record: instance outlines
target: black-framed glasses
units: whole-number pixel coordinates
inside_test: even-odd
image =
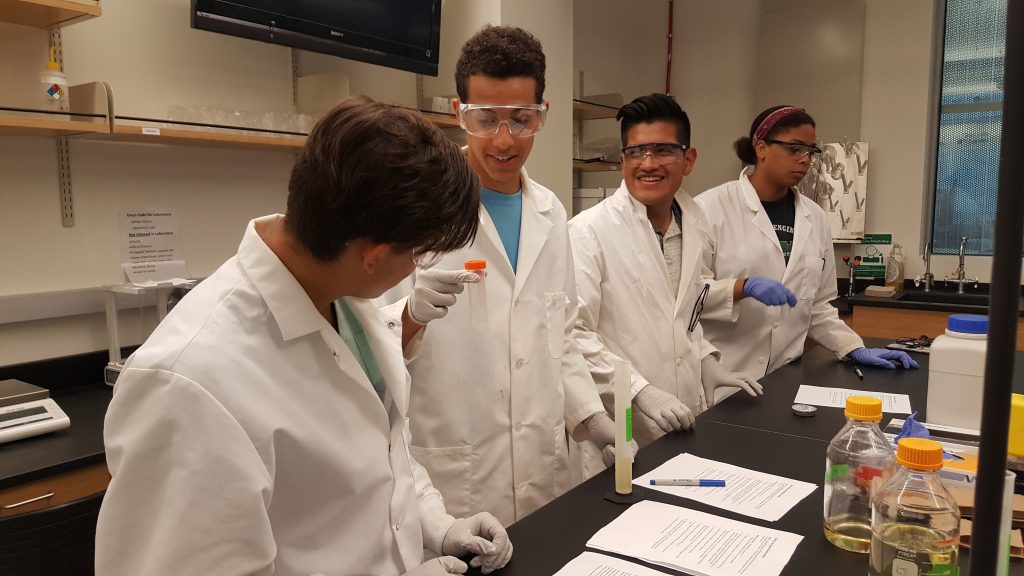
[[[703,289],[695,302],[687,332],[693,332],[699,322],[704,306],[704,304],[710,288],[710,284],[705,283]]]
[[[661,165],[673,163],[680,161],[685,155],[689,147],[688,145],[673,143],[645,143],[623,147],[621,151],[625,163],[632,165],[638,165],[642,164],[646,157],[650,156],[652,161],[657,165]]]
[[[794,142],[788,142],[771,139],[763,139],[765,143],[779,145],[786,149],[790,156],[800,159],[806,156],[813,160],[816,155],[822,154],[822,150],[814,145],[810,145]]]

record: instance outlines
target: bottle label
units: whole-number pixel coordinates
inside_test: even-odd
[[[54,100],[59,100],[63,97],[65,93],[63,89],[59,85],[55,83],[49,87],[46,91],[49,96]]]
[[[630,442],[633,440],[632,425],[632,411],[630,407],[625,410],[626,434],[626,442]]]
[[[950,564],[942,564],[940,565],[934,565],[931,570],[924,576],[959,576],[959,566]]]
[[[837,464],[830,467],[826,472],[826,476],[825,478],[826,482],[842,478],[849,474],[849,464]]]

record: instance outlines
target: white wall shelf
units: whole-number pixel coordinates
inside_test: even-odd
[[[93,1],[51,0],[0,0],[0,21],[21,25],[44,29],[68,24],[100,16],[102,11],[99,2]]]
[[[574,161],[573,164],[573,170],[580,172],[612,172],[619,171],[621,168],[620,164],[616,163],[601,161],[592,162]]]
[[[618,109],[614,107],[573,99],[573,117],[575,121],[584,120],[607,119],[616,117]]]

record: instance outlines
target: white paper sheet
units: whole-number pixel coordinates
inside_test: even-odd
[[[644,566],[614,557],[587,551],[571,561],[555,574],[555,576],[666,576],[666,573],[648,568]]]
[[[674,457],[650,472],[635,479],[634,484],[666,493],[684,497],[716,507],[768,521],[776,521],[817,488],[816,484],[794,480],[702,458],[686,453]],[[651,486],[650,479],[718,479],[727,481],[724,488],[706,487]]]
[[[143,286],[148,282],[163,282],[171,279],[189,277],[182,249],[180,220],[176,210],[167,208],[158,209],[129,209],[121,212],[122,266],[130,282]]]
[[[793,402],[820,406],[845,408],[847,396],[871,396],[881,400],[883,412],[908,414],[912,412],[909,396],[905,394],[896,394],[859,390],[801,385]]]
[[[751,525],[680,507],[652,501],[642,501],[633,505],[617,518],[595,534],[587,543],[588,547],[638,558],[642,560],[700,576],[778,576],[803,538],[796,534]]]

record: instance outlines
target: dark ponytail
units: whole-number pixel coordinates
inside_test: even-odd
[[[763,111],[754,119],[748,136],[741,137],[734,142],[733,147],[738,158],[746,165],[756,165],[757,159],[753,144],[753,137],[756,130],[766,118],[774,112],[787,106],[781,105],[768,108]],[[786,115],[779,119],[773,127],[763,137],[770,138],[784,131],[804,125],[816,126],[815,122],[811,116],[804,111],[798,111]]]

